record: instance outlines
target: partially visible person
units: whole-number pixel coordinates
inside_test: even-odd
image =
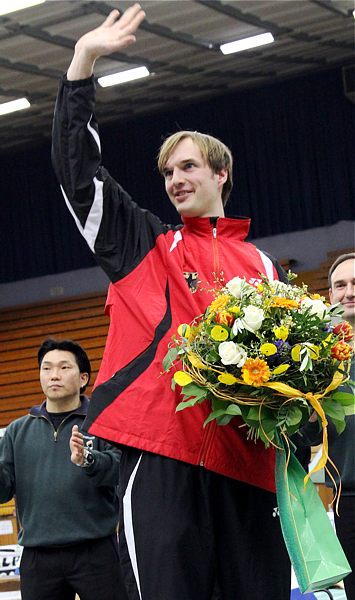
[[[12,422],[6,429],[4,437],[0,441],[0,503],[6,502],[16,495],[17,513],[20,521],[19,542],[24,548],[20,566],[21,594],[22,600],[74,600],[76,592],[82,600],[126,600],[121,578],[117,544],[118,502],[116,493],[119,477],[120,451],[92,435],[88,447],[84,446],[83,435],[80,431],[88,410],[89,400],[83,395],[90,378],[91,368],[87,354],[80,345],[70,340],[46,339],[38,350],[40,381],[45,398],[41,405],[32,408],[27,415]]]
[[[346,428],[339,436],[332,422],[328,421],[329,455],[341,475],[341,494],[339,506],[339,515],[334,512],[335,523],[337,534],[352,569],[352,573],[345,578],[344,584],[348,600],[355,600],[355,415],[346,417]],[[332,304],[340,303],[344,310],[342,319],[347,321],[352,328],[354,334],[355,322],[355,252],[341,255],[334,261],[329,271],[329,296]],[[308,445],[318,445],[323,441],[318,422],[317,416],[314,412],[308,423],[301,429],[299,442],[301,446]],[[344,337],[354,348],[354,335],[344,329]],[[353,358],[350,370],[350,379],[355,381],[355,362]],[[333,488],[333,482],[328,473],[326,473],[326,483],[327,487]],[[339,478],[330,465],[331,472],[337,484],[339,484]]]

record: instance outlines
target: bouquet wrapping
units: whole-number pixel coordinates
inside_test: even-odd
[[[292,453],[286,469],[286,452],[277,450],[276,457],[276,487],[280,518],[283,535],[285,542],[301,592],[305,593],[331,587],[340,581],[352,571],[349,564],[318,494],[313,485],[303,486],[305,471]]]

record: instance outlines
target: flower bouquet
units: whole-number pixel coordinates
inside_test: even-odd
[[[318,413],[326,439],[326,417],[331,417],[339,433],[345,428],[345,416],[353,410],[354,400],[352,395],[334,390],[348,379],[348,370],[344,365],[351,357],[352,349],[348,342],[351,338],[351,326],[345,321],[335,326],[330,322],[342,314],[339,305],[330,306],[317,294],[310,294],[304,284],[300,287],[261,277],[261,283],[252,284],[236,276],[216,293],[214,298],[203,314],[189,324],[181,324],[169,347],[164,363],[165,372],[174,369],[172,384],[181,386],[183,398],[175,410],[179,411],[206,401],[210,401],[211,411],[204,425],[215,419],[219,425],[225,425],[236,416],[242,417],[242,426],[247,426],[249,439],[263,441],[266,447],[278,444],[281,436],[289,439],[308,419],[313,409]],[[290,281],[296,276],[289,272]]]
[[[169,347],[164,363],[165,371],[174,371],[172,386],[181,386],[182,400],[177,406],[177,412],[206,401],[210,403],[210,411],[204,425],[215,419],[219,425],[226,425],[235,417],[239,418],[238,426],[247,427],[250,440],[260,440],[268,447],[273,445],[276,449],[275,480],[280,519],[286,546],[302,592],[319,590],[343,579],[351,570],[313,485],[306,485],[308,477],[290,450],[290,438],[308,419],[315,409],[323,430],[323,454],[314,471],[324,467],[328,459],[327,442],[327,418],[331,418],[339,434],[345,428],[345,415],[354,413],[354,395],[336,389],[347,380],[352,348],[348,343],[352,337],[350,325],[344,321],[333,326],[333,318],[340,317],[342,311],[338,305],[330,306],[318,295],[311,295],[304,284],[300,287],[261,277],[261,283],[250,283],[237,276],[215,293],[215,297],[204,313],[189,324],[181,324]],[[295,277],[290,272],[289,282]]]

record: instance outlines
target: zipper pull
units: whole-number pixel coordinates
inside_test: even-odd
[[[217,228],[215,227],[214,226],[212,230],[213,238],[216,239],[217,235]]]
[[[56,443],[57,439],[57,430],[55,430],[54,433],[54,440]]]

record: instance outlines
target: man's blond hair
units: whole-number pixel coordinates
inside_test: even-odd
[[[232,173],[233,163],[232,155],[230,150],[225,144],[215,137],[195,131],[179,131],[166,138],[159,151],[158,157],[158,168],[161,174],[163,174],[167,163],[170,156],[180,141],[186,138],[191,138],[193,142],[197,145],[200,150],[202,157],[214,173],[218,173],[223,169],[227,169],[228,173],[228,177],[222,188],[222,198],[223,206],[225,206],[229,198],[233,185]]]

